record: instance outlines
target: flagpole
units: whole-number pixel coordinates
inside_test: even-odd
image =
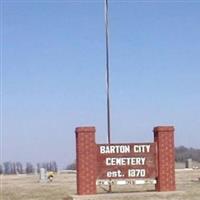
[[[105,29],[106,45],[106,85],[107,101],[107,130],[108,144],[112,143],[111,142],[111,133],[110,116],[110,79],[109,62],[109,41],[108,24],[108,0],[104,0],[105,12]]]
[[[112,143],[111,142],[111,133],[110,116],[110,79],[109,62],[109,41],[108,22],[108,0],[104,0],[105,12],[105,29],[106,45],[106,85],[107,101],[107,130],[108,144]],[[111,180],[110,178],[110,180],[108,192],[110,192],[112,191]]]

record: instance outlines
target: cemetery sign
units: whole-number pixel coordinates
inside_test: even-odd
[[[137,144],[97,144],[97,179],[106,179],[110,178],[114,179],[135,178],[156,178],[156,159],[155,152],[156,148],[154,143],[139,143]]]
[[[100,182],[108,182],[114,180],[124,182],[128,179],[128,182],[135,182],[137,181],[142,182],[149,181],[146,179],[154,179],[153,183],[156,191],[174,191],[176,187],[175,184],[175,164],[174,141],[174,127],[170,126],[160,126],[153,129],[154,135],[154,141],[145,143],[109,144],[96,144],[95,137],[95,127],[80,127],[76,128],[76,156],[77,178],[77,194],[81,195],[96,194],[96,185]]]

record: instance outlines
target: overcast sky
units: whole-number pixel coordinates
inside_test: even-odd
[[[1,22],[3,26],[1,33],[3,99],[2,104],[2,115],[3,161],[9,160],[14,161],[30,162],[56,160],[61,168],[75,160],[75,128],[79,126],[96,126],[96,143],[107,143],[106,120],[105,51],[104,7],[103,0],[91,1],[87,0],[39,1],[1,0],[2,13]],[[112,143],[135,142],[153,142],[153,126],[164,125],[175,125],[175,146],[183,145],[190,147],[200,148],[200,11],[200,2],[194,1],[152,1],[116,1],[110,1],[110,38],[111,102],[111,119]]]

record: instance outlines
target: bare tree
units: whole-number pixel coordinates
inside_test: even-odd
[[[3,174],[3,167],[0,163],[0,174]]]
[[[34,173],[34,169],[33,165],[29,162],[27,163],[26,164],[26,174],[30,174]]]
[[[47,171],[51,171],[56,172],[58,171],[57,164],[55,161],[51,161],[49,162],[37,163],[37,170],[39,174],[40,168],[43,168],[47,170]]]
[[[23,174],[23,167],[21,163],[22,162],[16,162],[16,172],[20,174]]]
[[[178,147],[175,149],[176,153],[176,161],[183,162],[184,162],[189,158],[193,158],[191,159],[199,162],[200,162],[200,149],[189,148],[183,147],[185,146],[182,146]]]
[[[76,168],[76,162],[74,160],[74,162],[70,164],[65,168],[68,170],[75,170]]]
[[[52,163],[52,171],[57,172],[58,170],[57,164],[54,160]]]
[[[40,172],[41,164],[39,163],[37,163],[37,171],[38,175]]]
[[[16,164],[17,163],[13,162],[11,164],[11,174],[16,174],[17,172],[16,168]]]
[[[4,174],[11,174],[12,172],[12,167],[11,162],[5,162],[3,163],[4,167]]]

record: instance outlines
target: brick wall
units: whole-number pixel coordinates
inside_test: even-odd
[[[77,193],[80,195],[92,194],[96,194],[96,171],[97,169],[96,164],[96,160],[97,156],[96,153],[95,132],[95,128],[93,127],[78,127],[80,128],[76,128],[76,140],[77,168]]]
[[[157,170],[158,168],[157,174],[157,178],[156,191],[173,191],[176,189],[175,182],[175,161],[174,142],[174,127],[170,126],[160,126],[154,128],[154,140],[157,144]]]
[[[76,129],[76,141],[77,175],[77,192],[79,195],[96,194],[96,190],[97,166],[97,146],[95,140],[95,127],[80,127]],[[156,144],[156,161],[157,171],[156,176],[157,178],[156,191],[173,191],[176,189],[175,182],[175,163],[174,140],[174,127],[170,126],[160,126],[154,128],[154,141]]]

